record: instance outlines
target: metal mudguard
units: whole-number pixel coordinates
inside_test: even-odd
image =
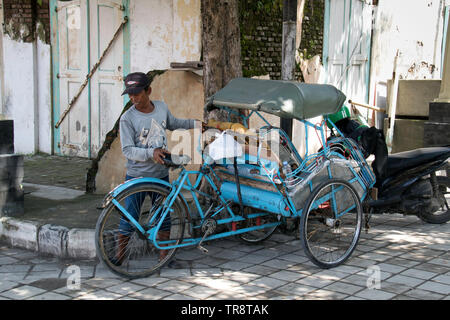
[[[146,177],[139,177],[128,180],[121,184],[117,186],[107,194],[104,198],[102,202],[102,209],[107,207],[113,198],[117,197],[120,193],[129,188],[135,185],[142,184],[150,183],[152,184],[161,185],[170,189],[174,186],[164,180],[156,178]],[[182,193],[180,192],[178,195],[182,200],[186,210],[188,214],[191,213],[187,202]]]

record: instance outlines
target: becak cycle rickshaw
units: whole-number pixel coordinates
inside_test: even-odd
[[[104,198],[104,208],[96,227],[96,242],[98,256],[112,272],[131,278],[144,277],[157,271],[171,260],[179,248],[195,246],[207,253],[204,242],[234,236],[247,243],[258,243],[267,239],[290,218],[299,221],[299,233],[303,250],[312,262],[322,268],[331,268],[346,262],[358,243],[363,221],[362,203],[375,183],[375,177],[356,143],[346,138],[334,127],[336,134],[331,142],[327,141],[327,115],[337,113],[347,97],[333,85],[309,84],[287,81],[236,78],[208,99],[205,106],[206,111],[217,109],[227,112],[229,121],[208,121],[210,129],[203,134],[199,150],[202,155],[202,164],[198,170],[187,170],[185,166],[191,161],[187,155],[172,155],[166,159],[166,165],[181,172],[172,183],[154,178],[136,178],[119,185]],[[268,114],[297,120],[317,133],[322,146],[317,152],[301,156],[286,133],[280,128],[272,125],[264,118]],[[112,263],[117,250],[117,239],[122,232],[120,222],[124,220],[133,225],[133,230],[126,230],[129,240],[123,262],[119,265]],[[139,218],[135,219],[126,208],[126,199],[136,194],[153,194],[139,204]],[[258,117],[265,125],[258,128],[249,128],[251,117]],[[158,232],[163,228],[170,231],[169,238],[159,239]],[[317,125],[307,120],[322,115],[324,120]],[[166,258],[160,259],[159,250],[167,250]],[[308,145],[308,130],[305,129],[305,144]],[[230,122],[238,117],[240,122]]]

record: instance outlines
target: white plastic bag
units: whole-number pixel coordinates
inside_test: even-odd
[[[229,135],[224,132],[217,137],[209,146],[209,156],[214,160],[219,160],[225,158],[229,158],[240,157],[243,153],[242,146],[236,141],[235,141],[233,136]]]

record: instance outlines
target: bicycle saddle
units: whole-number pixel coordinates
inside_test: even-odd
[[[166,166],[170,167],[174,167],[174,168],[186,165],[190,162],[191,158],[190,157],[186,155],[166,154],[164,158],[163,159]]]

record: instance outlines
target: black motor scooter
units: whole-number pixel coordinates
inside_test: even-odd
[[[369,196],[363,203],[366,213],[366,228],[368,228],[368,222],[372,213],[400,213],[417,216],[424,221],[428,223],[438,224],[445,223],[450,220],[450,211],[449,207],[450,195],[450,185],[449,168],[450,146],[421,148],[404,152],[389,154],[387,148],[384,135],[381,130],[373,127],[362,126],[356,121],[348,117],[336,122],[328,139],[331,143],[336,136],[334,130],[338,129],[339,136],[344,136],[354,140],[359,146],[365,158],[372,154],[376,156],[372,164],[372,169],[376,176],[376,183]],[[446,175],[437,175],[437,172],[444,172]]]
[[[377,183],[378,188],[372,194],[372,198],[365,202],[371,213],[401,213],[411,215],[415,215],[427,223],[440,224],[445,223],[450,220],[450,211],[449,207],[450,199],[450,177],[448,176],[449,168],[450,147],[427,147],[388,155],[386,166],[386,173],[382,180]],[[446,175],[436,175],[439,171]]]

